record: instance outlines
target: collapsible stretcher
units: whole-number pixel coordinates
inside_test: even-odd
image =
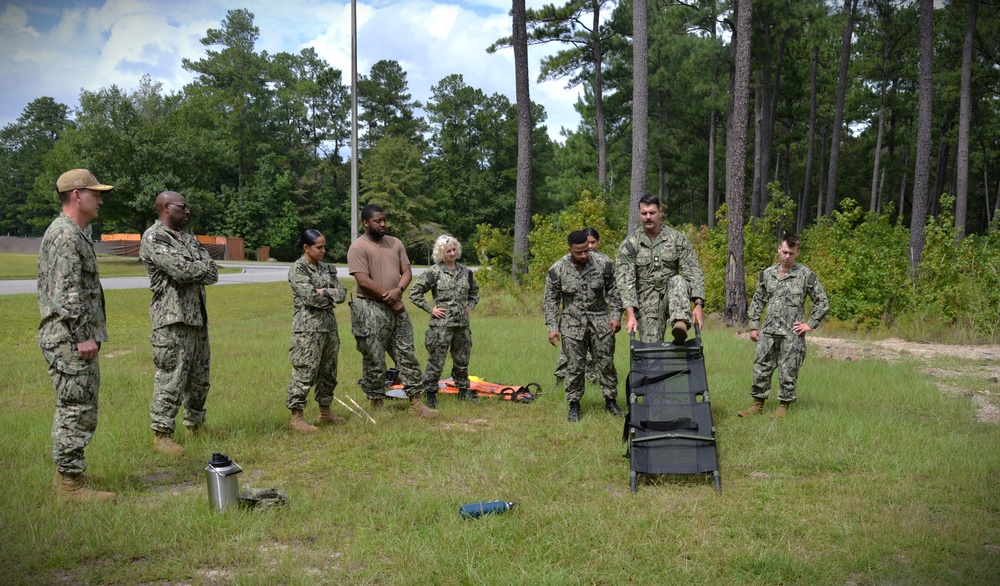
[[[540,396],[542,389],[538,383],[532,382],[525,385],[506,385],[484,381],[478,377],[470,376],[470,391],[475,391],[479,398],[499,397],[500,399],[519,403],[529,403]],[[459,390],[452,378],[439,381],[437,392],[447,394],[458,394]],[[392,383],[388,384],[387,397],[406,398],[402,384],[390,379]]]
[[[627,381],[628,412],[624,427],[623,439],[628,445],[631,491],[636,493],[639,474],[713,474],[716,493],[721,491],[721,482],[702,343],[699,333],[682,347],[667,343],[645,343],[632,340],[630,344],[631,370]]]

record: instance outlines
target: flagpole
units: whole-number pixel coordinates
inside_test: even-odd
[[[351,49],[352,53],[351,74],[351,118],[352,122],[351,139],[351,235],[350,242],[354,242],[358,235],[358,134],[357,111],[357,38],[356,11],[356,0],[351,0]]]

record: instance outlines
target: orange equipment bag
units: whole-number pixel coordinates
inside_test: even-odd
[[[491,383],[474,376],[470,376],[470,390],[476,391],[478,397],[499,397],[504,400],[525,403],[530,403],[541,395],[542,389],[538,383],[532,382],[522,386],[505,385],[496,383]],[[458,394],[459,390],[451,377],[438,382],[438,392],[448,394]],[[390,391],[399,391],[403,390],[403,385],[397,382],[388,387]],[[389,393],[389,396],[398,396],[398,393]]]

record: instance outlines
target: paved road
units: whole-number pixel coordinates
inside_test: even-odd
[[[254,263],[220,262],[219,267],[236,268],[243,269],[238,273],[219,274],[219,285],[273,282],[282,282],[287,280],[287,274],[290,263]],[[104,290],[120,289],[149,288],[149,277],[109,277],[100,279]],[[36,293],[36,280],[0,280],[0,295],[15,294]],[[343,278],[350,277],[346,266],[338,266],[338,277]],[[424,272],[425,268],[413,267],[414,276]]]

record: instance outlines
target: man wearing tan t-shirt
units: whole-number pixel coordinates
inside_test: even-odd
[[[421,372],[415,355],[413,327],[402,300],[402,295],[412,278],[410,263],[400,240],[386,234],[386,221],[384,212],[378,205],[370,204],[361,209],[365,233],[351,245],[347,255],[349,272],[357,281],[356,299],[350,303],[352,327],[358,350],[363,355],[362,389],[376,408],[380,407],[385,396],[386,351],[388,352],[400,374],[410,405],[411,414],[425,418],[434,418],[439,413],[421,403]]]

